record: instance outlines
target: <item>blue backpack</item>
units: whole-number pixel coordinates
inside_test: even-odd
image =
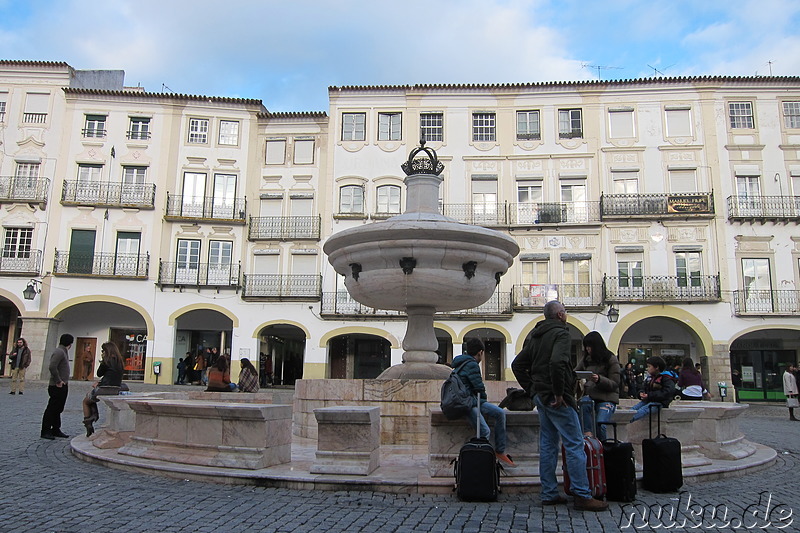
[[[468,415],[473,407],[473,397],[467,386],[463,382],[457,372],[462,368],[465,363],[461,363],[458,367],[454,368],[450,375],[444,382],[441,389],[441,399],[440,406],[443,413],[447,419],[452,420],[458,419]]]

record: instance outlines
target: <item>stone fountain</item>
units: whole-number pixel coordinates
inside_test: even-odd
[[[435,351],[438,346],[433,324],[435,313],[455,311],[479,306],[490,298],[519,251],[519,246],[512,238],[497,231],[458,222],[439,213],[439,189],[443,179],[440,175],[444,169],[434,150],[425,146],[424,138],[402,166],[407,190],[405,213],[386,220],[340,232],[330,237],[324,245],[324,250],[337,273],[346,277],[345,286],[356,301],[373,308],[404,311],[408,318],[407,331],[402,343],[404,351],[402,364],[392,366],[381,374],[377,379],[445,379],[451,370],[447,366],[437,364],[438,356]]]

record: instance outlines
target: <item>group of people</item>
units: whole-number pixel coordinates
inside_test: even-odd
[[[174,384],[181,385],[188,383],[195,383],[207,386],[206,391],[227,392],[235,391],[246,392],[258,392],[260,383],[259,372],[247,357],[240,360],[241,370],[238,383],[232,383],[230,379],[231,360],[228,353],[219,354],[217,347],[200,348],[196,354],[186,351],[185,358],[179,358],[177,366],[177,378]]]
[[[697,401],[711,398],[707,389],[702,375],[700,363],[695,364],[692,359],[687,357],[673,365],[671,369],[666,369],[666,362],[663,372],[672,377],[675,382],[674,394],[684,400]],[[650,372],[638,373],[633,364],[629,362],[625,366],[621,373],[620,392],[621,397],[625,397],[639,399],[639,393],[643,390],[646,383],[650,378]]]

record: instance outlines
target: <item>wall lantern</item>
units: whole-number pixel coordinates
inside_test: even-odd
[[[610,323],[615,323],[618,321],[619,317],[619,310],[617,309],[612,305],[611,305],[608,310],[607,315],[606,315],[609,322]]]
[[[28,283],[26,288],[23,291],[23,296],[25,300],[33,300],[37,294],[41,293],[41,286],[42,282],[35,279],[31,279]]]

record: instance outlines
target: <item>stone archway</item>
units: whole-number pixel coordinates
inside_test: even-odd
[[[788,325],[783,327],[775,325],[765,325],[740,332],[730,341],[730,364],[732,373],[735,369],[741,379],[741,384],[737,387],[738,399],[744,401],[784,401],[782,376],[789,364],[797,362],[800,352],[800,339],[797,327]]]
[[[373,334],[353,332],[330,337],[327,344],[329,369],[329,378],[334,379],[372,379],[376,378],[391,365],[391,344],[387,339]]]
[[[276,322],[263,327],[259,332],[257,336],[259,340],[259,352],[258,357],[254,357],[252,362],[258,367],[261,386],[276,385],[294,385],[297,379],[302,379],[307,337],[307,332],[298,325]]]

